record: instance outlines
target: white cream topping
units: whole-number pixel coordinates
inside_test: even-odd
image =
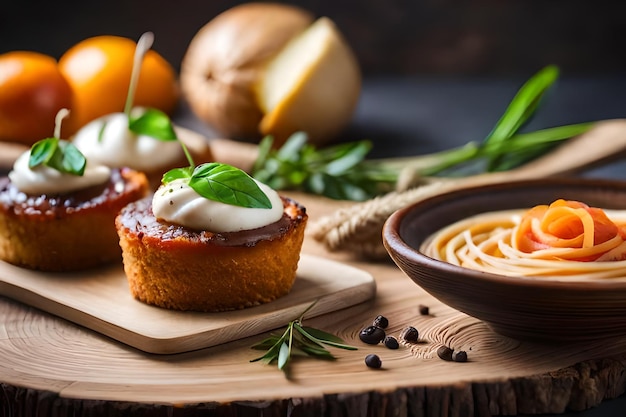
[[[183,151],[179,141],[162,141],[146,135],[138,135],[128,129],[128,116],[124,113],[113,113],[92,121],[79,130],[72,139],[75,146],[90,160],[112,167],[127,167],[140,171],[153,171],[159,168],[170,166],[183,157]]]
[[[278,193],[266,185],[255,180],[261,189],[268,197],[272,205],[271,209],[239,207],[210,200],[203,197],[190,187],[187,179],[177,179],[159,188],[154,194],[152,204],[153,213],[157,218],[186,227],[197,230],[204,230],[214,232],[230,232],[254,229],[276,222],[282,217],[284,209],[282,201]]]
[[[68,193],[104,183],[110,179],[111,171],[109,167],[88,161],[83,175],[79,176],[60,172],[54,169],[44,165],[40,165],[31,169],[29,166],[30,150],[20,155],[14,163],[12,171],[8,175],[11,182],[16,186],[18,190],[27,194],[63,194]]]

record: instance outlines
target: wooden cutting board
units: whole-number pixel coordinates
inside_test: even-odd
[[[316,300],[315,306],[307,313],[307,317],[312,317],[348,307],[372,298],[375,292],[375,281],[369,273],[342,263],[303,254],[299,264],[295,283],[290,293],[270,303],[242,310],[216,313],[182,312],[151,306],[138,301],[131,296],[122,265],[76,273],[47,273],[29,270],[0,261],[0,294],[66,319],[146,352],[162,354],[177,353],[209,347],[275,329],[298,317],[306,308]]]

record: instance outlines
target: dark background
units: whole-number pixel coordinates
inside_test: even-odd
[[[614,74],[626,71],[626,1],[539,0],[301,0],[288,2],[308,9],[319,16],[326,15],[335,21],[354,49],[366,76],[431,74],[451,76],[527,76],[546,64],[558,64],[564,73],[575,76],[589,74]],[[64,1],[2,0],[0,7],[0,53],[18,49],[37,50],[59,58],[64,51],[84,38],[103,34],[122,35],[136,40],[145,31],[155,32],[154,48],[177,69],[191,39],[198,29],[222,11],[242,2],[218,0],[147,0],[127,1],[119,0],[97,1],[73,0]]]

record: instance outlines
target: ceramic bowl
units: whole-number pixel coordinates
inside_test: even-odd
[[[426,256],[419,249],[425,239],[445,226],[472,215],[495,210],[522,209],[541,204],[548,204],[559,198],[582,201],[591,206],[613,209],[626,209],[626,181],[571,178],[573,179],[543,179],[482,186],[451,192],[430,198],[398,210],[388,218],[383,229],[383,242],[392,259],[404,273],[423,289],[447,305],[485,322],[497,333],[517,339],[546,342],[563,341],[579,341],[626,335],[626,269],[623,278],[600,281],[585,280],[573,282],[553,277],[534,279],[474,271]]]

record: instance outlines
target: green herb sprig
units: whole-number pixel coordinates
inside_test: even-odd
[[[308,137],[304,132],[297,132],[288,138],[284,145],[278,149],[273,149],[273,137],[265,136],[259,145],[259,154],[252,169],[252,176],[276,190],[299,190],[332,198],[359,201],[365,200],[381,193],[391,190],[398,176],[396,171],[370,164],[365,164],[364,159],[373,146],[370,141],[357,141],[319,149],[307,143]]]
[[[136,134],[142,134],[163,141],[173,141],[178,140],[177,136],[170,119],[165,113],[157,109],[152,108],[148,108],[138,116],[133,115],[132,109],[134,102],[134,97],[138,83],[141,68],[144,57],[151,48],[154,41],[154,34],[151,32],[145,32],[139,39],[136,46],[130,82],[124,109],[124,113],[128,116],[129,124],[129,130]]]
[[[29,168],[32,169],[38,166],[44,165],[54,169],[60,172],[78,176],[82,176],[85,170],[87,161],[84,155],[70,142],[54,137],[41,140],[32,145],[29,158]]]
[[[138,115],[133,114],[134,97],[138,83],[141,68],[143,60],[146,54],[151,48],[154,41],[154,34],[151,32],[146,32],[138,39],[134,54],[132,70],[124,108],[124,113],[128,119],[128,129],[132,132],[138,135],[145,135],[158,140],[165,141],[176,141],[178,138],[171,121],[168,115],[158,109],[152,108],[147,108]],[[99,141],[101,141],[107,124],[106,120],[101,127],[99,133]]]
[[[468,170],[492,172],[509,170],[525,163],[544,153],[560,142],[584,133],[592,127],[593,123],[572,124],[524,133],[520,132],[537,111],[546,94],[558,78],[559,70],[554,66],[546,66],[523,84],[489,134],[479,143],[472,141],[462,146],[439,152],[411,157],[380,159],[365,159],[372,146],[371,142],[366,140],[340,144],[320,149],[308,144],[306,134],[300,131],[291,136],[280,149],[274,149],[272,136],[267,136],[260,142],[259,155],[252,170],[252,176],[278,190],[283,189],[299,190],[336,199],[363,201],[394,189],[402,173],[411,171],[418,177],[448,176],[452,177],[467,174]]]
[[[204,198],[231,205],[249,208],[257,208],[268,209],[272,208],[271,201],[254,180],[247,173],[240,169],[227,164],[212,162],[202,164],[196,167],[175,168],[165,173],[162,180],[162,184],[167,184],[177,179],[187,179],[190,187]]]
[[[168,115],[158,109],[148,108],[138,116],[133,115],[129,116],[129,130],[136,134],[145,135],[161,141],[174,141],[179,140],[172,123]]]
[[[55,125],[53,137],[47,138],[36,142],[31,146],[28,164],[29,168],[32,169],[43,165],[54,169],[62,173],[79,176],[84,175],[87,162],[86,158],[78,148],[70,142],[65,140],[60,139],[62,121],[69,113],[69,109],[63,108],[57,112],[55,119]]]
[[[334,335],[321,330],[303,325],[303,317],[316,303],[315,301],[301,314],[299,318],[288,323],[287,327],[281,335],[273,335],[252,346],[252,349],[261,350],[267,350],[264,355],[251,360],[251,362],[262,361],[268,365],[276,361],[278,369],[283,371],[287,376],[289,373],[289,365],[293,356],[307,356],[327,360],[335,360],[336,358],[324,345],[347,350],[357,350],[356,347],[348,345],[340,338]]]

